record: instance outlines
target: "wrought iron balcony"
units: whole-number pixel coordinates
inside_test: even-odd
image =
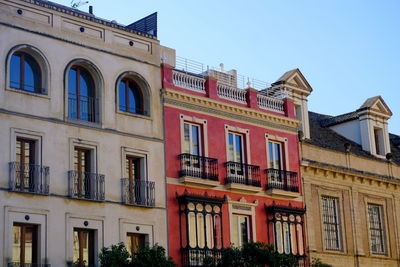
[[[7,267],[51,267],[51,265],[49,264],[30,263],[11,262],[10,261],[7,265]]]
[[[25,192],[37,194],[49,194],[49,167],[39,165],[29,164],[22,164],[18,162],[9,162],[9,187],[10,191]]]
[[[293,192],[299,192],[299,188],[298,177],[297,172],[294,172],[270,168],[265,170],[267,174],[267,189],[276,189]]]
[[[203,266],[204,258],[206,257],[210,257],[215,261],[214,263],[216,266],[217,262],[216,262],[220,257],[221,259],[222,251],[221,249],[209,249],[203,248],[205,249],[197,248],[183,248],[181,249],[182,253],[182,266],[185,267],[192,267]]]
[[[132,179],[125,178],[121,179],[122,189],[122,203],[129,205],[137,205],[151,207],[155,207],[155,182],[151,181],[145,181],[137,179]]]
[[[227,172],[227,176],[225,180],[226,185],[227,184],[232,183],[261,187],[260,174],[260,167],[255,165],[250,165],[248,164],[229,161],[225,163],[225,165]]]
[[[68,195],[72,198],[92,200],[100,201],[104,201],[105,197],[105,176],[101,174],[85,172],[77,171],[68,171],[69,182]]]
[[[218,161],[217,159],[200,156],[185,153],[178,156],[180,160],[181,165],[180,174],[179,172],[180,177],[188,176],[193,177],[211,180],[218,181]]]

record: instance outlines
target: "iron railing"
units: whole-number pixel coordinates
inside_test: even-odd
[[[68,98],[68,117],[74,119],[87,121],[92,122],[98,122],[99,118],[98,111],[99,111],[98,98],[75,94],[69,93]]]
[[[295,192],[299,192],[299,188],[298,177],[297,172],[294,172],[276,169],[269,168],[264,171],[267,173],[267,189],[278,189],[286,191]]]
[[[27,263],[13,262],[9,262],[7,265],[7,267],[51,267],[51,265],[49,264],[33,263]]]
[[[10,191],[26,192],[40,194],[49,194],[49,167],[39,165],[29,164],[22,164],[18,162],[9,162],[9,187]]]
[[[122,203],[129,205],[137,205],[151,207],[155,207],[155,182],[151,181],[145,181],[137,179],[121,178],[122,192]]]
[[[184,153],[179,155],[180,162],[181,168],[179,173],[180,177],[188,176],[193,177],[211,180],[218,181],[218,160],[214,158],[211,158]]]
[[[101,174],[92,173],[72,170],[68,172],[69,182],[68,195],[72,198],[84,199],[100,201],[104,201],[105,197],[105,176]]]
[[[209,257],[214,261],[214,265],[217,265],[218,261],[221,257],[222,253],[222,249],[211,249],[191,248],[183,248],[181,249],[182,255],[182,266],[185,267],[192,267],[203,266],[204,258]]]
[[[227,172],[227,176],[225,180],[226,185],[227,184],[232,183],[248,185],[260,187],[261,186],[260,175],[260,167],[255,165],[251,165],[243,163],[234,162],[230,161],[231,162],[226,162],[225,165]]]

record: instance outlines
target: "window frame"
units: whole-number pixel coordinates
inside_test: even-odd
[[[390,235],[389,236],[390,228],[388,227],[388,223],[387,204],[387,200],[382,198],[369,196],[364,196],[365,214],[365,218],[367,222],[365,226],[368,234],[368,245],[369,255],[376,257],[381,257],[385,258],[391,256],[391,250],[389,241]],[[382,240],[385,251],[382,253],[376,253],[372,252],[372,246],[370,226],[369,213],[368,206],[369,204],[379,206],[381,209],[381,217],[382,223],[381,223],[383,231],[383,240]]]
[[[184,124],[186,123],[194,125],[199,126],[199,152],[200,150],[199,156],[203,156],[208,157],[208,145],[207,124],[207,120],[201,118],[180,114],[179,119],[180,117],[180,126],[181,148],[181,154],[187,153],[185,151],[185,137]]]
[[[324,245],[324,249],[328,251],[343,251],[343,242],[344,242],[343,238],[342,221],[340,199],[336,196],[327,195],[323,194],[320,198],[321,208],[321,221],[322,237]],[[335,217],[335,222],[329,222],[330,225],[335,225],[336,230],[335,230],[337,241],[336,240],[337,246],[337,248],[335,248],[329,247],[326,240],[327,238],[324,225],[325,225],[324,217],[324,198],[329,199],[335,201],[335,205],[334,210],[336,216]]]
[[[91,266],[95,265],[95,240],[96,230],[79,227],[74,227],[73,230],[73,235],[75,236],[75,232],[79,233],[78,234],[78,260],[79,262],[77,266]],[[85,264],[83,259],[81,259],[81,257],[83,253],[82,243],[86,242],[81,238],[83,233],[89,234],[88,235],[87,245],[88,249],[88,265]],[[73,253],[75,254],[75,249],[73,249]],[[74,261],[74,265],[75,263],[77,261]],[[73,237],[74,240],[76,238],[74,237]],[[75,256],[74,254],[73,257]]]
[[[50,99],[50,93],[51,93],[49,81],[50,81],[50,66],[48,61],[46,57],[40,50],[33,46],[29,44],[22,44],[14,46],[10,49],[7,55],[6,62],[5,83],[5,87],[7,91],[23,94],[30,95],[37,97],[46,99]],[[40,92],[35,92],[12,87],[11,88],[10,84],[11,62],[12,56],[16,53],[24,53],[29,55],[35,60],[39,67],[40,71],[40,83],[41,85]]]
[[[266,159],[268,168],[272,168],[272,166],[270,166],[270,160],[271,156],[269,152],[269,142],[275,143],[279,143],[281,146],[280,145],[281,153],[281,161],[282,167],[281,165],[282,170],[290,171],[290,164],[289,153],[288,148],[289,150],[288,142],[288,138],[270,134],[265,134],[266,144]]]
[[[118,107],[119,111],[140,115],[146,116],[146,112],[144,108],[144,95],[142,91],[142,88],[138,85],[136,81],[129,77],[125,77],[120,80],[118,88],[118,100],[119,98],[118,104],[119,102]],[[139,109],[140,110],[135,112],[129,111],[130,105],[130,96],[129,91],[132,90],[131,86],[136,89],[138,90],[139,98],[139,104],[136,103],[136,99],[134,99],[135,101],[135,110]],[[123,106],[127,110],[122,110],[121,107],[122,105],[120,97],[119,99],[120,93],[120,89],[121,83],[124,83],[125,98],[125,102]],[[134,96],[134,94],[136,93],[132,92]]]
[[[34,230],[32,237],[32,258],[31,262],[32,264],[36,264],[40,261],[38,261],[39,240],[39,226],[35,224],[27,223],[14,222],[12,226],[13,232],[14,235],[14,227],[21,227],[20,246],[20,251],[19,260],[17,261],[12,260],[13,262],[26,263],[25,260],[25,253],[26,249],[25,244],[26,244],[25,240],[26,236],[24,234],[26,230],[25,229],[31,226]]]

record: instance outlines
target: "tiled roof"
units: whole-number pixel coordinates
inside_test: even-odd
[[[309,112],[310,128],[310,139],[303,140],[305,142],[323,148],[345,153],[345,144],[347,143],[351,145],[351,153],[359,156],[379,161],[385,161],[385,160],[374,156],[368,152],[362,149],[362,146],[350,140],[339,134],[327,127],[333,125],[328,123],[341,120],[344,121],[348,120],[355,114],[349,113],[334,117],[327,115],[311,112]],[[400,165],[400,136],[390,134],[391,147],[391,151],[393,156],[393,161]]]
[[[333,126],[333,125],[349,121],[356,119],[358,119],[359,116],[358,116],[357,112],[351,112],[337,116],[327,116],[330,117],[321,121],[320,122],[321,126],[326,127]]]

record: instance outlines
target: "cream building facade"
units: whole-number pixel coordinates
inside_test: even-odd
[[[5,0],[0,2],[0,133],[1,137],[0,173],[0,266],[31,266],[23,264],[35,263],[39,266],[98,265],[98,253],[102,247],[124,241],[132,251],[142,244],[167,246],[165,179],[162,109],[159,91],[161,87],[160,72],[161,55],[174,52],[161,46],[155,36],[155,28],[145,33],[136,29],[138,24],[124,26],[97,18],[92,14],[79,11],[46,1],[26,0]]]

